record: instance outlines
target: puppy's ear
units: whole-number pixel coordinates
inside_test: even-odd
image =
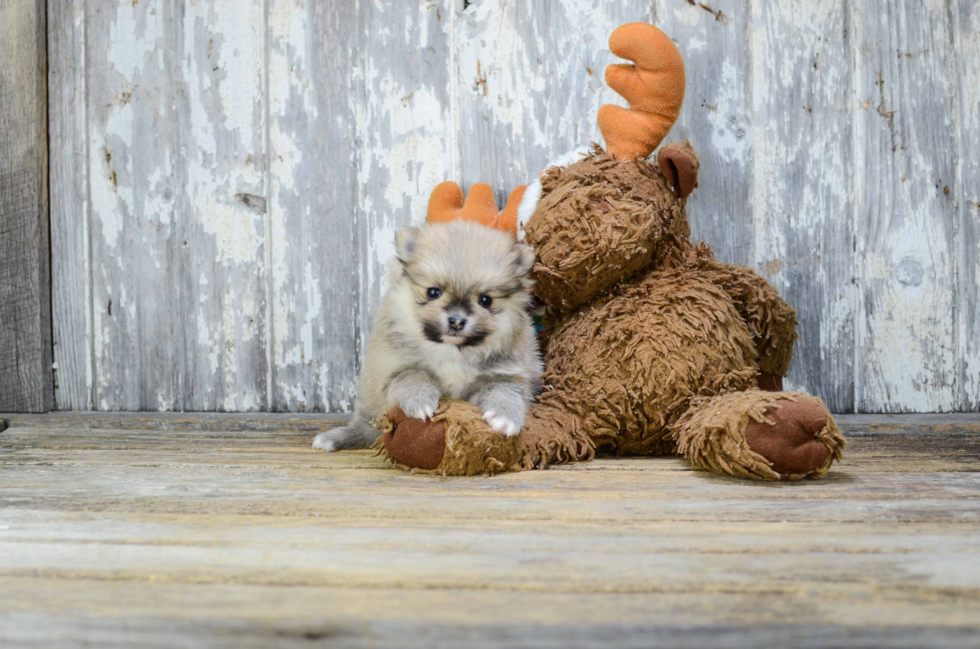
[[[399,261],[404,265],[408,263],[412,255],[415,253],[417,241],[419,234],[419,229],[415,227],[406,227],[398,230],[395,235],[396,251],[396,255]]]
[[[516,243],[514,247],[516,255],[515,262],[515,270],[517,275],[526,275],[534,265],[536,256],[533,248],[524,244]]]

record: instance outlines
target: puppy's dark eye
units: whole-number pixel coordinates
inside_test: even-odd
[[[441,296],[442,292],[441,288],[433,287],[429,287],[426,292],[428,299],[433,300],[437,299]]]
[[[493,298],[484,294],[479,296],[478,302],[481,307],[488,308],[493,304]]]

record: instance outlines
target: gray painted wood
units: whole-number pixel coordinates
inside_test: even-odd
[[[352,408],[359,365],[382,292],[396,228],[423,219],[428,193],[441,180],[491,183],[501,202],[515,185],[529,182],[551,159],[600,138],[594,117],[600,104],[623,101],[603,83],[608,34],[623,21],[653,20],[678,42],[688,69],[687,101],[667,142],[690,138],[702,160],[700,186],[688,203],[694,235],[711,243],[721,259],[757,268],[799,309],[802,325],[789,385],[824,397],[834,411],[940,411],[980,409],[979,293],[980,52],[977,3],[950,0],[928,4],[895,0],[821,0],[802,7],[787,0],[692,2],[622,2],[446,0],[411,4],[277,0],[111,3],[71,0],[51,9],[51,131],[60,135],[52,147],[53,316],[59,408],[340,411]]]
[[[53,189],[50,199],[51,272],[53,279],[51,287],[54,340],[55,383],[54,399],[57,408],[65,410],[90,410],[93,406],[92,339],[90,233],[88,190],[87,128],[85,35],[85,0],[52,0],[47,7],[49,158],[50,185]]]
[[[854,195],[861,282],[858,301],[856,408],[860,411],[913,411],[952,410],[958,405],[959,390],[955,357],[955,196],[949,188],[955,184],[955,79],[950,73],[952,58],[952,28],[946,4],[900,0],[871,0],[852,5],[855,57],[855,93],[860,107],[854,112]]]
[[[320,432],[341,425],[351,419],[349,414],[301,413],[237,413],[215,412],[182,413],[172,412],[137,413],[129,412],[63,412],[55,411],[42,414],[30,414],[0,413],[0,422],[5,421],[10,428],[23,427],[65,429],[67,435],[86,430],[169,431],[247,432],[272,432],[285,436],[296,433]],[[975,422],[974,426],[980,433],[980,420],[972,419],[943,419],[943,425],[954,427],[958,430]]]
[[[181,250],[177,179],[179,156],[176,74],[180,65],[175,36],[180,22],[176,6],[160,0],[135,3],[87,2],[85,20],[86,38],[89,182],[94,369],[92,406],[101,410],[181,410],[181,367],[186,347],[181,319],[189,305],[181,301],[178,278]]]
[[[958,202],[958,222],[956,258],[958,264],[957,339],[956,360],[959,371],[957,378],[962,392],[959,408],[968,411],[980,411],[980,3],[968,0],[953,2],[953,50],[958,55],[951,57],[955,67],[958,139],[956,183],[953,190]]]
[[[622,98],[603,83],[604,67],[618,59],[608,51],[608,35],[621,23],[652,20],[651,3],[604,0],[597,2],[557,2],[526,0],[517,2],[472,2],[456,15],[455,73],[456,77],[459,180],[464,188],[478,181],[492,184],[500,207],[513,187],[533,181],[552,159],[602,138],[594,118],[600,106],[606,103],[624,104]]]
[[[178,359],[180,409],[187,410],[251,411],[267,409],[266,370],[266,308],[268,281],[265,259],[267,166],[264,105],[265,57],[264,1],[238,0],[234,2],[180,2],[172,41],[175,52],[175,111],[178,147],[173,168],[176,191],[174,242],[177,255],[174,275],[181,311],[176,313],[184,347],[184,356]]]
[[[752,223],[744,226],[755,238],[751,265],[777,287],[786,300],[797,307],[799,323],[796,355],[785,387],[805,389],[826,399],[838,411],[849,412],[854,410],[854,307],[857,294],[857,262],[853,244],[855,235],[851,209],[853,159],[848,153],[853,141],[850,123],[853,110],[847,4],[842,0],[791,5],[773,0],[753,5],[751,46],[755,97],[752,133],[753,145]]]
[[[751,48],[752,26],[747,4],[738,0],[727,0],[706,3],[657,0],[655,21],[677,44],[684,57],[687,76],[685,101],[677,123],[665,139],[665,143],[689,139],[700,157],[699,184],[687,203],[693,238],[710,243],[718,257],[725,262],[754,266],[756,239],[753,224],[753,161],[755,156],[752,75],[754,57]]]
[[[269,120],[270,184],[268,224],[270,241],[270,392],[270,409],[284,411],[349,410],[353,404],[357,364],[356,341],[357,272],[355,231],[358,182],[354,167],[355,144],[351,112],[352,72],[357,63],[354,50],[354,3],[298,3],[293,0],[270,0],[268,11]]]
[[[51,308],[48,224],[48,194],[46,18],[44,3],[33,0],[5,0],[0,7],[0,60],[4,61],[0,74],[0,410],[43,411],[51,408],[53,401]]]

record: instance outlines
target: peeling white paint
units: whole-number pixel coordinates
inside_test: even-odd
[[[460,93],[464,172],[470,174],[464,182],[505,182],[501,195],[514,186],[530,182],[548,159],[558,153],[601,139],[594,116],[603,103],[626,105],[623,99],[602,82],[605,65],[620,61],[608,51],[607,38],[616,27],[624,22],[649,19],[649,7],[612,2],[565,1],[553,7],[554,14],[546,24],[529,19],[518,7],[500,1],[475,4],[459,24],[457,78]],[[495,177],[486,177],[485,168],[495,168]]]
[[[251,137],[255,131],[256,119],[260,111],[260,93],[262,86],[264,47],[264,34],[261,2],[243,2],[239,0],[214,0],[214,6],[210,15],[210,31],[223,42],[216,47],[216,64],[222,76],[218,89],[222,110],[221,123],[223,128],[245,140]]]
[[[248,264],[258,259],[262,243],[261,223],[256,222],[253,214],[249,209],[239,205],[231,205],[211,198],[200,208],[199,217],[204,232],[214,236],[219,260],[226,263]]]
[[[115,7],[115,20],[110,23],[109,40],[106,61],[129,82],[133,82],[138,73],[142,72],[147,57],[157,50],[158,42],[163,36],[163,10],[140,11],[135,3],[122,2]],[[158,66],[162,59],[157,58]]]
[[[126,214],[132,214],[135,206],[132,186],[128,184],[132,171],[128,148],[133,139],[133,109],[129,103],[120,106],[110,106],[104,132],[101,138],[96,135],[96,140],[104,143],[101,147],[90,151],[92,168],[98,170],[91,179],[91,192],[93,212],[101,225],[103,237],[109,247],[115,248],[123,228],[124,213],[117,203],[122,200]]]
[[[91,210],[91,331],[56,332],[60,344],[91,345],[93,405],[102,409],[204,406],[227,410],[263,408],[272,403],[283,409],[351,409],[357,348],[364,352],[398,227],[422,220],[431,188],[443,180],[492,183],[499,197],[534,178],[551,157],[600,138],[594,115],[602,103],[625,104],[602,80],[609,32],[623,22],[653,18],[675,39],[688,61],[688,99],[668,142],[690,137],[701,158],[701,186],[688,204],[693,226],[729,258],[753,264],[800,308],[804,332],[789,385],[815,391],[852,383],[860,409],[945,410],[980,403],[980,349],[975,287],[963,285],[980,275],[980,244],[976,244],[980,170],[979,8],[967,5],[897,3],[892,13],[870,12],[868,3],[723,3],[725,21],[691,3],[562,0],[549,4],[547,18],[501,0],[474,1],[466,11],[448,0],[405,6],[378,1],[336,6],[349,14],[350,33],[339,32],[303,0],[199,0],[176,12],[154,2],[118,3],[88,13],[88,120],[87,197]],[[345,206],[336,213],[319,213],[324,205]]]
[[[714,99],[714,109],[709,112],[709,121],[713,128],[711,134],[711,143],[714,149],[719,152],[726,163],[745,165],[746,152],[752,141],[752,126],[747,116],[740,112],[740,108],[746,104],[742,89],[742,81],[739,77],[740,72],[731,61],[724,61],[721,66],[722,72],[718,89],[719,93]]]

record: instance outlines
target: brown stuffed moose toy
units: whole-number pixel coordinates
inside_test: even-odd
[[[823,402],[809,395],[781,391],[797,335],[795,311],[754,270],[718,261],[705,243],[692,243],[685,208],[686,198],[697,185],[698,157],[688,142],[665,145],[653,163],[646,160],[676,121],[684,97],[685,71],[680,51],[662,31],[643,22],[618,27],[609,39],[611,52],[635,63],[608,66],[606,81],[630,103],[630,109],[604,105],[597,118],[608,150],[596,146],[571,165],[549,167],[527,192],[518,187],[498,220],[489,187],[473,186],[480,200],[462,201],[462,191],[452,182],[439,186],[430,201],[429,221],[467,217],[514,232],[523,216],[524,242],[533,247],[538,259],[532,271],[536,295],[546,306],[542,336],[544,355],[543,393],[538,396],[519,435],[507,438],[491,430],[477,407],[461,401],[444,400],[431,420],[412,420],[396,408],[379,422],[384,435],[377,445],[387,457],[403,467],[446,475],[472,475],[543,468],[558,462],[590,460],[598,452],[637,456],[681,454],[697,467],[734,476],[766,480],[784,480],[823,476],[841,455],[845,440]]]

